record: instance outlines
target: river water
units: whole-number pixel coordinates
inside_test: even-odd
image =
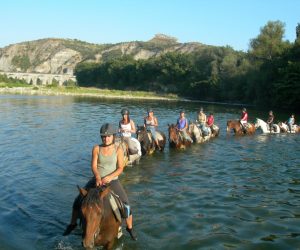
[[[132,242],[124,229],[124,236],[116,243],[116,249],[292,249],[300,249],[300,136],[294,134],[264,135],[257,133],[253,136],[237,137],[226,133],[226,120],[239,118],[241,107],[201,104],[206,112],[214,112],[216,124],[220,125],[221,133],[219,137],[203,144],[194,145],[186,150],[178,151],[171,149],[167,146],[164,152],[142,158],[139,164],[126,169],[120,178],[128,194],[133,209],[135,228],[138,234],[138,242]],[[0,141],[1,168],[0,181],[0,249],[82,249],[80,229],[76,229],[70,236],[65,237],[61,236],[70,218],[72,202],[77,193],[76,185],[83,186],[91,176],[90,163],[92,145],[99,143],[99,128],[103,122],[119,122],[121,107],[128,107],[136,124],[142,124],[147,108],[152,107],[159,121],[159,128],[167,134],[167,123],[175,123],[180,109],[185,109],[187,117],[194,120],[200,103],[144,101],[104,100],[73,97],[57,97],[0,95],[0,122],[1,126]],[[250,121],[257,117],[266,120],[267,112],[249,108]],[[286,120],[290,114],[274,112],[279,120]]]

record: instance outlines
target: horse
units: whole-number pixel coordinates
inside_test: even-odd
[[[211,133],[212,131],[211,137],[215,137],[219,135],[219,131],[220,131],[219,127],[217,125],[213,124],[211,127]]]
[[[188,129],[188,131],[192,138],[196,143],[202,143],[210,139],[211,135],[211,132],[210,127],[208,131],[209,131],[208,135],[204,136],[200,128],[194,123],[190,123]]]
[[[100,188],[96,188],[86,189],[78,187],[82,200],[81,205],[81,222],[83,231],[82,236],[82,242],[83,246],[87,249],[92,249],[96,246],[102,246],[106,249],[112,249],[115,241],[118,237],[119,227],[121,226],[121,222],[118,220],[114,214],[109,201],[110,193],[110,188],[108,187],[104,189]]]
[[[142,154],[141,149],[141,145],[139,141],[136,138],[130,137],[117,136],[115,142],[117,146],[121,146],[123,150],[124,154],[124,158],[125,166],[132,165],[139,162],[140,158]]]
[[[239,120],[228,120],[227,123],[227,133],[233,130],[233,132],[237,135],[254,134],[256,129],[254,125],[255,124],[247,123],[244,128],[242,126]]]
[[[256,118],[255,126],[256,128],[260,128],[261,129],[263,133],[280,133],[280,128],[277,124],[273,124],[273,127],[274,129],[270,131],[269,127],[268,127],[267,123],[262,120],[258,118]]]
[[[178,149],[184,149],[188,146],[190,146],[192,142],[185,139],[183,137],[178,130],[176,125],[174,124],[170,124],[172,125],[168,125],[169,139],[169,143],[170,147],[172,147]]]
[[[296,124],[292,125],[292,129],[291,132],[290,132],[289,127],[285,122],[279,122],[278,125],[280,129],[280,131],[284,133],[299,133],[300,131],[300,127],[297,125]]]
[[[153,139],[150,131],[146,131],[148,130],[143,126],[137,126],[137,133],[136,131],[138,141],[140,142],[141,146],[142,155],[151,155],[158,148]],[[166,143],[166,137],[164,133],[160,131],[156,131],[156,136],[157,136],[160,149],[160,151],[163,151]]]

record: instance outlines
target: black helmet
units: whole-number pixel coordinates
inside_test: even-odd
[[[106,123],[102,125],[100,129],[100,136],[106,136],[113,135],[117,133],[117,131],[113,125],[109,123]]]
[[[124,115],[129,115],[129,110],[125,108],[121,110],[121,114]]]

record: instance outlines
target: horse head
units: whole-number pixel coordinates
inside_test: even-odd
[[[151,137],[148,133],[147,129],[143,126],[137,126],[137,132],[136,130],[137,139],[140,143],[141,145],[142,153],[143,155],[148,154],[149,154],[154,151],[155,147],[154,141],[153,141]]]
[[[231,131],[232,130],[236,133],[241,130],[240,122],[237,120],[228,120],[227,123],[227,127],[226,129],[227,133]]]
[[[95,247],[95,241],[98,237],[100,233],[101,226],[104,216],[104,201],[103,203],[104,197],[110,192],[109,188],[106,188],[104,191],[98,188],[92,188],[88,190],[79,187],[79,191],[82,198],[81,211],[83,232],[82,237],[82,242],[84,247],[89,249]]]
[[[169,143],[171,147],[174,147],[178,149],[183,149],[187,147],[185,146],[190,146],[191,144],[191,142],[187,140],[184,140],[182,136],[178,130],[176,125],[174,124],[169,125],[168,123],[169,141]]]
[[[191,123],[189,126],[189,130],[188,130],[192,137],[192,139],[198,143],[202,142],[202,134],[201,129],[199,129],[195,123]]]

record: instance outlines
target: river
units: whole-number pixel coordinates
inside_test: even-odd
[[[175,122],[181,109],[186,110],[186,117],[194,120],[199,107],[203,106],[205,113],[214,112],[215,123],[219,125],[221,130],[219,137],[203,144],[197,144],[185,150],[175,151],[167,146],[164,152],[142,158],[139,164],[125,169],[120,178],[128,194],[133,209],[135,229],[138,235],[138,242],[132,242],[124,229],[124,236],[116,243],[116,249],[296,249],[300,248],[300,136],[295,134],[265,135],[258,133],[252,136],[237,137],[226,133],[226,121],[240,117],[241,107],[181,102],[107,100],[73,97],[0,95],[0,122],[1,126],[0,141],[1,168],[0,181],[0,250],[29,249],[81,249],[81,232],[78,228],[69,236],[63,238],[62,234],[69,221],[73,199],[78,193],[76,185],[83,186],[91,176],[90,163],[92,146],[99,143],[99,127],[105,122],[119,123],[121,107],[130,108],[132,120],[141,125],[148,108],[153,108],[159,122],[159,128],[167,134],[167,124]],[[250,121],[257,117],[266,120],[268,112],[249,108]],[[286,120],[290,114],[274,110],[276,120]]]

